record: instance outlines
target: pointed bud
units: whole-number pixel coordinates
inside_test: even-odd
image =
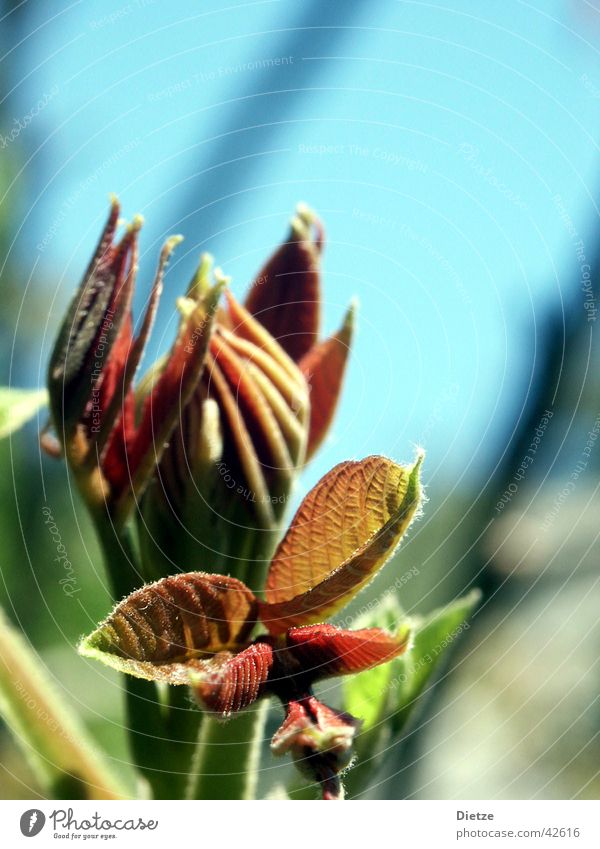
[[[246,307],[280,344],[293,360],[297,361],[304,356],[317,340],[320,318],[320,255],[323,247],[324,235],[322,224],[313,212],[301,203],[291,223],[291,231],[287,241],[282,244],[261,270],[251,287],[245,303]]]
[[[166,266],[174,248],[181,240],[180,236],[170,237],[163,247],[150,296],[136,337],[131,305],[137,269],[138,234],[144,221],[137,215],[120,241],[114,243],[119,214],[119,202],[113,197],[110,214],[91,263],[62,324],[50,362],[48,380],[51,414],[55,430],[88,505],[97,513],[107,508],[117,525],[123,524],[154,473],[165,444],[198,382],[204,365],[212,321],[223,286],[206,287],[201,294],[195,289],[184,310],[177,339],[170,353],[145,383],[149,390],[137,411],[133,381],[154,321]],[[42,444],[51,445],[46,435]]]
[[[91,511],[120,528],[140,504],[140,534],[148,578],[157,578],[184,568],[235,570],[251,568],[257,582],[271,555],[296,476],[329,428],[338,398],[352,332],[352,310],[339,333],[318,345],[320,302],[319,261],[323,243],[322,224],[307,208],[299,206],[290,237],[269,261],[253,285],[244,308],[229,293],[224,308],[218,303],[227,281],[206,254],[177,305],[182,318],[173,349],[151,368],[136,390],[133,383],[157,309],[166,263],[180,237],[169,238],[162,251],[154,283],[137,335],[131,307],[138,260],[138,234],[143,222],[139,215],[115,244],[120,206],[115,199],[92,261],[62,325],[51,359],[48,380],[53,426]],[[42,444],[57,453],[47,433]]]
[[[78,425],[85,416],[93,390],[101,385],[103,372],[109,362],[112,349],[121,331],[129,310],[136,271],[137,237],[142,221],[134,222],[119,243],[113,244],[120,209],[117,199],[113,198],[108,219],[91,262],[65,316],[50,359],[48,374],[48,385],[53,423],[60,440],[64,443],[70,442]]]
[[[323,440],[331,425],[338,403],[354,333],[356,308],[356,304],[353,300],[346,314],[341,328],[336,334],[311,348],[302,358],[298,364],[309,386],[311,415],[308,446],[307,447],[307,459],[311,459]]]
[[[148,561],[153,563],[152,578],[171,572],[176,568],[218,569],[234,574],[249,561],[258,561],[257,568],[268,562],[296,475],[304,460],[309,419],[307,386],[301,372],[277,342],[227,291],[227,312],[219,314],[207,350],[205,371],[162,458],[156,482],[143,500],[142,535]],[[189,291],[201,291],[206,268],[202,266]]]

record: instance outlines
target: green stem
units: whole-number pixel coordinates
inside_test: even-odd
[[[268,703],[264,701],[226,722],[220,721],[208,715],[204,717],[198,741],[196,756],[190,777],[189,798],[196,799],[241,799],[246,800],[255,798],[261,750],[268,707]]]
[[[118,528],[112,522],[106,512],[93,514],[94,523],[103,553],[106,570],[110,580],[114,599],[118,601],[140,587],[143,581],[136,554],[130,529],[129,527]]]
[[[230,569],[229,573],[246,584],[258,595],[265,584],[269,566],[276,545],[277,537],[275,528],[270,531],[264,530],[248,536],[244,545],[239,554],[239,564],[235,570]]]
[[[166,764],[163,759],[165,743],[162,713],[155,683],[127,675],[125,675],[125,694],[126,724],[132,758],[138,769],[150,786],[153,798],[165,798],[169,775],[164,772]]]
[[[184,711],[189,705],[183,701],[187,695],[187,689],[182,687],[169,688],[169,703],[162,704],[155,683],[126,675],[125,680],[125,698],[127,730],[132,757],[139,770],[150,786],[154,799],[182,798],[188,779],[188,773],[200,718],[199,711]],[[139,588],[143,581],[129,528],[118,529],[105,514],[98,514],[94,518],[114,596],[117,601]]]
[[[171,780],[171,796],[165,797],[183,799],[188,786],[190,769],[195,756],[195,750],[203,715],[197,704],[193,703],[189,688],[185,686],[169,686],[168,691],[168,704],[165,711],[165,728],[168,750],[167,755],[169,765],[172,771]]]

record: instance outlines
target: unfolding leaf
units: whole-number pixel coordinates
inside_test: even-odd
[[[274,663],[274,652],[271,644],[258,641],[212,670],[205,669],[198,672],[191,671],[189,680],[200,703],[211,711],[226,716],[243,709],[257,700],[263,693]]]
[[[36,414],[41,407],[48,403],[48,392],[44,389],[21,389],[10,387],[0,387],[0,438],[4,438],[19,429]]]
[[[331,676],[344,675],[361,672],[386,663],[406,651],[410,638],[410,627],[403,626],[393,635],[379,628],[374,628],[355,630],[345,630],[329,624],[322,624],[289,629],[286,635],[286,644],[290,654],[303,670],[303,675],[312,680],[317,680]]]
[[[119,200],[113,195],[109,215],[95,251],[77,291],[72,299],[56,340],[49,364],[49,384],[52,388],[55,381],[57,390],[62,391],[63,386],[70,385],[77,376],[87,356],[111,297],[111,290],[116,283],[116,275],[110,273],[111,260],[115,257],[113,242],[117,228],[120,211]],[[95,320],[98,311],[99,321]]]
[[[236,426],[241,427],[237,420],[243,419],[247,440],[242,440],[238,450],[243,466],[247,454],[252,453],[256,455],[267,501],[270,494],[274,502],[282,494],[289,492],[296,462],[292,457],[284,434],[267,398],[244,361],[221,334],[217,332],[211,341],[211,353],[214,358],[213,365],[218,367],[226,382],[235,407],[235,420],[229,423],[232,431],[236,433]],[[222,407],[227,412],[227,408],[222,399]]]
[[[129,308],[109,356],[104,357],[106,361],[99,381],[97,405],[99,409],[99,422],[93,427],[88,420],[88,435],[91,439],[89,451],[94,459],[103,450],[121,406],[125,406],[129,395],[133,395],[132,382],[141,361],[154,321],[163,286],[164,273],[173,248],[180,242],[180,237],[173,237],[166,242],[161,252],[159,262],[146,308],[139,330],[135,338],[133,334],[133,315]],[[137,267],[137,243],[134,242],[133,248],[131,273],[134,277]],[[131,397],[131,419],[130,426],[134,427],[134,403]],[[86,410],[87,419],[92,419],[93,405]]]
[[[413,467],[405,468],[384,457],[373,456],[360,461],[350,461],[339,464],[318,483],[303,501],[273,559],[267,580],[266,603],[261,603],[260,617],[273,635],[281,633],[291,626],[314,623],[325,618],[350,601],[373,577],[391,555],[419,508],[421,497],[419,471],[423,455],[419,455]]]
[[[193,476],[197,466],[195,462],[201,443],[196,437],[197,426],[189,427],[189,411],[201,408],[207,397],[215,403],[220,434],[220,458],[235,484],[232,491],[220,486],[214,487],[215,465],[198,469],[198,479],[191,481],[188,489],[194,488],[206,497],[212,522],[215,511],[231,517],[232,522],[243,523],[245,513],[249,524],[270,531],[278,527],[297,468],[303,463],[308,429],[307,424],[309,403],[306,383],[299,369],[272,336],[227,292],[228,315],[219,314],[210,342],[203,378],[186,410],[186,420],[180,434],[187,439],[182,456],[189,458]],[[170,449],[166,452],[165,472],[170,458],[175,452]],[[219,489],[225,497],[227,504],[220,503]],[[216,504],[211,502],[216,491]],[[244,532],[237,532],[238,540]],[[195,422],[200,418],[194,413]],[[178,476],[185,480],[185,473]]]
[[[250,357],[254,359],[257,357],[256,349],[269,357],[270,360],[279,366],[283,374],[277,377],[276,382],[285,397],[289,398],[289,393],[298,391],[298,387],[305,390],[305,382],[299,367],[273,335],[266,329],[262,322],[256,319],[248,309],[240,304],[231,293],[227,292],[228,321],[226,325],[222,322],[223,326],[233,334],[234,340],[239,346],[240,353],[245,353],[249,350],[243,346],[251,343],[253,347]],[[284,382],[286,377],[291,385],[288,389]],[[263,362],[257,361],[263,368]],[[268,371],[272,375],[272,367]]]
[[[326,751],[336,747],[345,752],[349,750],[356,731],[361,725],[360,720],[329,707],[311,695],[289,701],[286,718],[279,729],[274,734],[271,745],[272,751],[279,756],[293,748],[298,748],[300,753],[318,749]]]
[[[355,307],[353,303],[349,309],[340,330],[329,338],[313,346],[300,361],[299,366],[306,379],[310,389],[310,426],[307,453],[307,460],[313,456],[326,434],[332,422],[340,395],[354,330]]]
[[[332,709],[311,695],[288,701],[285,720],[272,738],[271,747],[273,754],[278,755],[290,752],[298,768],[310,778],[321,785],[322,799],[333,800],[344,798],[339,775],[347,767],[352,755],[352,746],[355,736],[361,725],[361,721],[345,713]]]
[[[256,598],[242,582],[230,577],[194,572],[163,579],[134,592],[118,605],[105,621],[80,644],[80,653],[97,659],[124,672],[144,678],[178,684],[188,684],[190,671],[211,671],[228,660],[231,652],[243,648],[256,621]]]

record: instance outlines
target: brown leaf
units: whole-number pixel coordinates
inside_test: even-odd
[[[128,393],[133,392],[132,383],[142,358],[146,344],[153,325],[163,287],[163,280],[166,267],[174,241],[170,240],[161,252],[158,266],[144,315],[137,336],[133,336],[133,319],[130,309],[103,371],[98,405],[102,412],[101,419],[102,423],[99,433],[90,445],[89,454],[94,455],[102,452],[115,422],[115,418],[120,406],[124,406]],[[132,258],[132,268],[137,269],[137,244],[134,244],[134,252]]]
[[[423,454],[419,455],[412,468],[405,468],[384,457],[373,456],[357,462],[347,461],[336,466],[315,486],[303,501],[273,559],[267,580],[266,595],[267,602],[260,605],[260,617],[272,634],[282,633],[290,626],[308,624],[323,620],[350,601],[373,577],[391,555],[418,510],[421,498],[419,471]]]
[[[213,669],[228,659],[231,652],[243,648],[256,621],[256,600],[252,592],[240,581],[230,577],[194,572],[166,578],[137,590],[120,603],[100,626],[79,645],[80,653],[97,659],[124,672],[140,677],[178,684],[189,683],[189,671]]]
[[[113,244],[120,208],[117,199],[113,198],[110,214],[93,257],[64,318],[50,358],[48,374],[48,385],[53,422],[59,437],[69,439],[84,413],[92,392],[96,364],[100,359],[104,366],[125,319],[129,312],[136,271],[137,235],[141,225],[141,218],[136,218],[118,244]]]

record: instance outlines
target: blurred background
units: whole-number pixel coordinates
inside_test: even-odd
[[[212,252],[240,295],[273,247],[283,238],[296,202],[305,201],[323,216],[328,234],[324,263],[325,331],[334,331],[351,296],[360,301],[359,325],[341,408],[327,443],[302,480],[297,497],[339,460],[378,452],[409,462],[418,443],[428,449],[424,475],[430,503],[400,554],[369,592],[382,592],[395,575],[417,568],[401,595],[410,613],[426,612],[479,585],[485,598],[409,734],[389,747],[381,774],[368,793],[379,798],[598,798],[600,793],[599,604],[598,574],[600,386],[597,313],[599,259],[600,7],[595,0],[537,0],[487,4],[476,1],[263,0],[233,4],[179,0],[0,4],[0,182],[1,384],[43,386],[49,348],[107,214],[109,191],[118,193],[126,216],[145,215],[136,306],[143,307],[162,241],[173,232],[186,236],[171,264],[147,364],[170,344],[176,323],[175,303],[203,251]],[[39,454],[37,435],[44,416],[1,445],[0,603],[27,635],[55,682],[114,760],[128,771],[119,679],[76,656],[73,645],[111,606],[94,534],[63,465]],[[0,798],[35,798],[36,786],[5,728],[0,728]],[[76,593],[64,593],[54,540],[44,524],[43,506],[50,508],[74,569]],[[265,794],[277,772],[268,762],[263,779]]]

